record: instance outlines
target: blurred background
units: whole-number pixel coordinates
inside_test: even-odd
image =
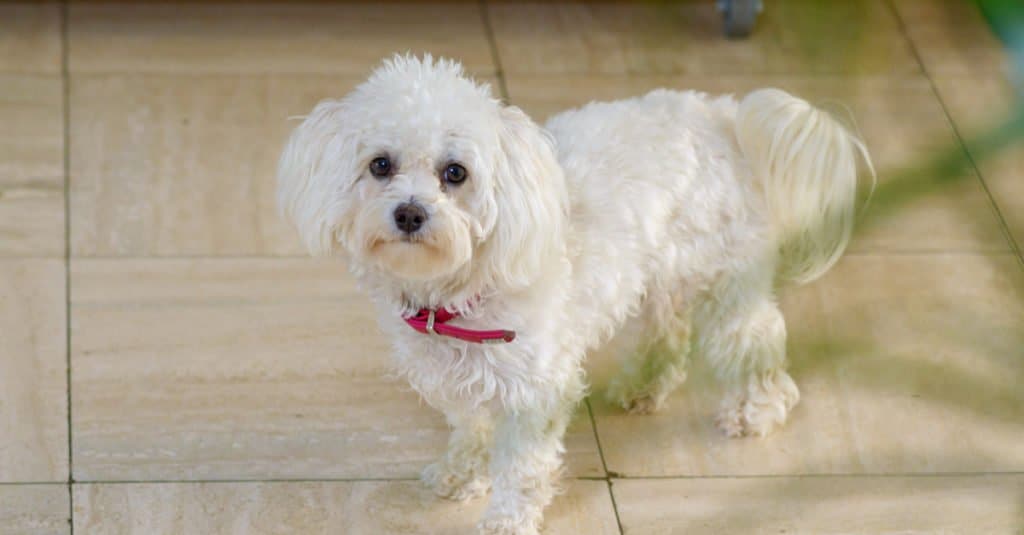
[[[275,214],[273,173],[289,129],[322,98],[343,96],[391,53],[408,51],[453,57],[502,98],[538,119],[589,101],[632,96],[660,87],[740,94],[762,86],[778,86],[829,109],[864,137],[879,175],[872,192],[867,176],[857,233],[845,259],[821,281],[780,292],[790,331],[791,372],[804,393],[786,428],[765,439],[726,440],[712,423],[720,391],[698,357],[692,361],[690,378],[658,415],[628,416],[601,401],[601,389],[615,356],[593,355],[594,393],[579,411],[567,441],[570,486],[546,515],[546,533],[1024,533],[1024,110],[1021,106],[1024,54],[1024,3],[1016,0],[766,0],[756,19],[722,13],[743,1],[441,2],[0,2],[0,533],[467,533],[484,505],[441,502],[415,480],[419,470],[445,449],[446,424],[402,383],[388,379],[387,345],[342,264],[306,258],[295,235]]]

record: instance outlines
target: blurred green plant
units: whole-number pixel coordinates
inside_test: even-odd
[[[885,220],[889,216],[926,195],[954,187],[981,172],[979,164],[985,160],[996,158],[1010,150],[1024,150],[1024,0],[973,0],[973,3],[1005,46],[1007,53],[1006,76],[1013,95],[1005,112],[993,123],[980,130],[957,131],[961,137],[958,143],[929,160],[890,175],[874,190],[870,202],[870,216],[860,222],[859,231]],[[1024,256],[1020,256],[1024,243],[1015,243],[1012,234],[1009,239],[1023,263]],[[1020,176],[1009,177],[1012,180],[1024,180],[1024,169],[1019,169]],[[1002,217],[1020,218],[1017,214],[1004,213]],[[957,10],[951,9],[950,22],[954,21]],[[966,77],[963,83],[972,83]],[[1024,236],[1016,236],[1021,241]]]
[[[1013,80],[1019,103],[1024,83],[1024,3],[1019,0],[975,0],[977,7],[985,17],[995,33],[1006,45],[1010,55],[1011,68]]]

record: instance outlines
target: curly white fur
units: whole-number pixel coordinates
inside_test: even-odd
[[[863,145],[826,114],[779,90],[759,90],[742,99],[663,90],[619,102],[596,103],[557,115],[542,129],[517,108],[497,102],[486,85],[475,85],[455,62],[396,55],[344,99],[322,101],[294,132],[279,162],[279,196],[282,208],[314,254],[339,253],[377,304],[381,326],[394,342],[396,368],[429,403],[445,413],[454,430],[447,455],[424,471],[424,478],[440,495],[462,500],[493,490],[480,530],[489,533],[536,533],[543,509],[554,496],[563,452],[562,437],[574,407],[586,392],[581,363],[586,352],[612,341],[625,354],[624,374],[609,391],[622,406],[640,413],[656,409],[683,379],[690,345],[706,357],[729,387],[718,421],[728,435],[763,434],[783,423],[800,395],[785,369],[785,324],[773,294],[777,278],[808,282],[828,269],[842,252],[850,236],[858,156],[868,160]],[[514,328],[519,338],[506,345],[480,345],[417,333],[402,322],[402,315],[427,307],[446,307],[462,314],[454,323],[467,328]],[[415,202],[426,209],[425,225],[411,238],[396,227],[391,213],[403,202]],[[440,170],[453,161],[465,166],[469,177],[459,185],[444,183]],[[384,155],[394,163],[394,174],[378,179],[367,170],[371,160]]]

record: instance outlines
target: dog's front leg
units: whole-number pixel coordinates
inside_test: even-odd
[[[544,508],[549,504],[556,491],[562,464],[563,436],[576,400],[566,400],[550,404],[542,408],[529,408],[506,412],[499,417],[491,459],[490,470],[493,480],[493,492],[490,502],[478,527],[482,534],[532,535],[538,533]]]
[[[493,428],[492,417],[488,410],[484,408],[474,409],[451,409],[444,411],[451,430],[446,453],[437,461],[427,466],[421,474],[423,481],[433,489],[439,496],[458,501],[465,501],[485,494],[490,487],[490,480],[487,473]]]

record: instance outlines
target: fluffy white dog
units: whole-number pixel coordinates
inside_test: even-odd
[[[765,88],[740,99],[664,90],[622,101],[592,104],[557,115],[543,129],[516,107],[503,105],[452,61],[397,56],[387,61],[344,99],[322,101],[292,134],[279,165],[279,203],[313,254],[340,253],[377,305],[380,325],[394,343],[397,368],[430,405],[444,412],[452,431],[446,455],[423,471],[423,478],[441,496],[462,500],[493,491],[479,528],[482,533],[537,533],[543,510],[556,491],[566,425],[586,389],[581,362],[587,352],[610,342],[623,350],[623,374],[610,386],[611,397],[629,411],[652,412],[684,380],[690,348],[705,356],[727,388],[716,422],[728,436],[762,435],[784,422],[800,396],[785,368],[785,323],[774,296],[777,281],[813,281],[836,262],[850,239],[859,157],[867,161],[865,146],[829,116],[783,91]]]

